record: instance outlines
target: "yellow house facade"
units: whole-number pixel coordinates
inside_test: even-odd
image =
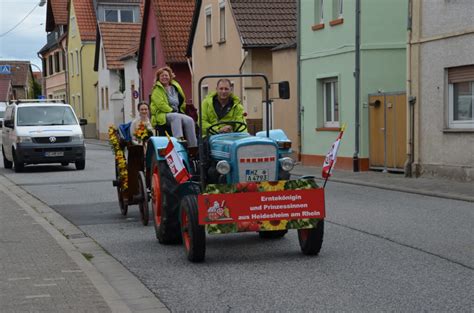
[[[85,137],[90,138],[97,138],[97,133],[96,120],[97,114],[97,89],[98,74],[93,70],[95,53],[95,30],[96,20],[93,8],[92,0],[83,1],[73,0],[70,2],[69,15],[69,26],[67,50],[68,73],[69,93],[69,102],[74,109],[78,117],[87,119],[89,123],[85,126],[84,133]]]

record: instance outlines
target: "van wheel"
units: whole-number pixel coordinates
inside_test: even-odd
[[[24,163],[17,160],[17,159],[14,149],[13,151],[13,155],[14,171],[18,173],[23,171],[24,167]]]
[[[2,145],[2,150],[3,160],[4,168],[9,169],[11,169],[13,165],[13,162],[10,161],[6,159],[4,152],[4,149]]]
[[[84,170],[85,166],[85,159],[81,159],[83,160],[76,161],[75,164],[76,170]]]

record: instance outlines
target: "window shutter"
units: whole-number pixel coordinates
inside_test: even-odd
[[[451,83],[456,83],[470,81],[474,81],[474,65],[469,65],[467,66],[463,66],[451,68],[448,69],[448,82]]]

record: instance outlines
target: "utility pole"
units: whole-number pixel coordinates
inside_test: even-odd
[[[359,150],[360,142],[359,144],[360,134],[360,72],[360,0],[356,0],[355,19],[355,70],[354,74],[355,78],[355,149],[353,157],[353,172],[359,172]]]

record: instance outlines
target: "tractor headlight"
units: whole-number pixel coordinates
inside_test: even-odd
[[[229,173],[231,168],[229,163],[227,161],[223,160],[222,160],[217,163],[216,168],[217,172],[223,175]]]
[[[17,143],[32,143],[32,140],[30,136],[17,136]]]
[[[292,145],[291,141],[277,141],[278,147],[281,149],[290,149]]]
[[[295,163],[294,160],[289,157],[283,157],[285,158],[280,158],[279,161],[281,168],[285,171],[291,171],[294,167]]]

